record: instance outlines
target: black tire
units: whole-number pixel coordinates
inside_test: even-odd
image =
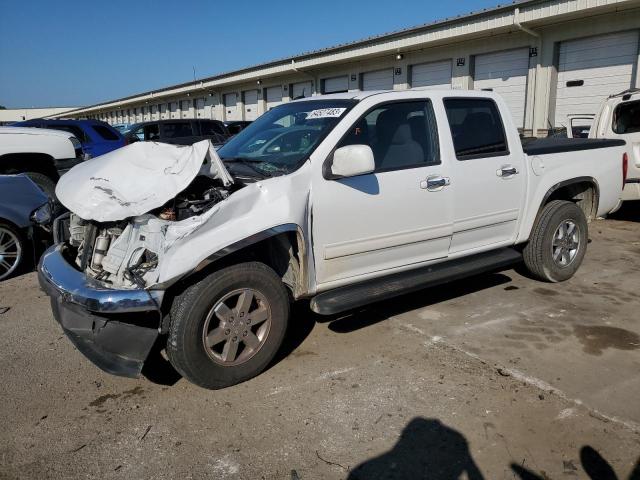
[[[166,351],[170,361],[176,370],[191,382],[204,388],[215,389],[227,387],[247,380],[259,374],[269,365],[281,346],[284,339],[288,323],[290,307],[288,293],[279,276],[269,266],[256,262],[249,262],[231,266],[212,273],[197,283],[189,287],[174,300],[170,313],[170,320]],[[238,360],[246,352],[252,355],[241,363],[232,365],[225,364],[222,358],[211,357],[220,354],[205,346],[204,331],[211,322],[220,322],[216,330],[224,325],[217,315],[211,315],[212,321],[206,320],[213,308],[227,297],[241,289],[250,289],[256,293],[254,297],[255,313],[267,305],[270,316],[268,329],[255,353],[251,353],[241,336],[244,332],[232,330],[231,336],[238,335]],[[239,299],[236,308],[229,311],[239,313],[231,329],[246,328],[240,321]],[[229,342],[232,337],[225,337],[224,346]],[[247,318],[251,316],[247,307]],[[228,336],[228,329],[224,327],[224,331]],[[260,326],[251,327],[260,330]]]
[[[41,190],[43,190],[46,195],[52,199],[56,199],[55,192],[56,182],[52,179],[46,175],[38,172],[24,172]]]
[[[0,250],[0,281],[8,279],[20,273],[25,263],[25,258],[28,258],[30,250],[28,242],[25,236],[21,231],[11,224],[0,220],[0,245],[7,249],[8,251]],[[10,246],[10,240],[16,241],[17,246],[15,249]],[[15,257],[12,256],[15,252]]]
[[[545,205],[539,215],[530,235],[529,243],[525,247],[523,253],[524,262],[528,270],[536,279],[548,282],[562,282],[572,277],[580,266],[586,253],[588,238],[588,223],[583,211],[574,203],[569,201],[555,200]],[[562,245],[562,240],[556,240],[562,246],[554,247],[554,240],[562,225],[568,226],[568,231],[574,232],[568,240],[566,245]],[[579,231],[571,230],[571,223]],[[554,259],[558,251],[560,259]],[[569,247],[576,245],[574,249]]]

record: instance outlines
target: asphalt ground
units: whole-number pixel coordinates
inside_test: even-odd
[[[273,365],[259,377],[232,388],[212,392],[195,387],[175,374],[159,355],[147,373],[149,378],[125,379],[102,373],[74,349],[52,318],[47,297],[39,290],[34,272],[0,283],[0,478],[41,478],[348,479],[546,479],[551,478],[640,479],[640,241],[640,206],[631,204],[610,219],[592,222],[586,261],[573,279],[558,285],[533,281],[515,270],[483,275],[387,301],[338,317],[316,317],[303,304],[296,305],[287,344]]]

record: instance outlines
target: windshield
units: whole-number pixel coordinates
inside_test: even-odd
[[[225,163],[250,165],[250,169],[265,176],[281,175],[294,171],[305,161],[317,146],[356,102],[352,100],[311,100],[309,101],[287,103],[274,108],[263,115],[239,133],[218,150],[218,154]]]

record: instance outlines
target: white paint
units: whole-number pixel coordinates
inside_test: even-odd
[[[209,174],[215,178],[222,178],[228,184],[230,177],[217,157],[209,139],[190,146],[180,146],[151,142],[138,142],[113,151],[94,159],[78,164],[60,179],[56,188],[56,194],[60,202],[71,211],[86,220],[94,220],[100,222],[116,221],[141,215],[164,204],[189,185],[202,169],[205,158],[211,158]]]
[[[15,153],[40,153],[48,155],[55,159],[66,159],[75,157],[75,151],[73,143],[70,139],[76,139],[71,133],[64,131],[37,128],[19,127],[0,127],[0,155]]]

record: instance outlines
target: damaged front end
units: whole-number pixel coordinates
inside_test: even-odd
[[[159,269],[165,255],[175,243],[194,232],[218,210],[219,204],[240,188],[226,170],[209,141],[203,141],[187,148],[154,143],[137,143],[81,164],[62,177],[56,190],[57,197],[71,212],[66,218],[59,221],[56,227],[59,242],[42,256],[38,269],[40,285],[50,297],[55,318],[79,350],[100,368],[112,374],[134,377],[139,376],[144,363],[159,334],[162,316],[163,285],[158,285]]]

